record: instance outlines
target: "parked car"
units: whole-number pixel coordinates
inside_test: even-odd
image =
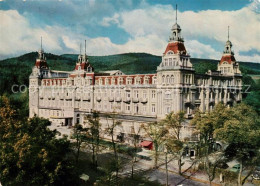
[[[252,174],[252,178],[256,180],[259,180],[260,178],[260,166],[257,166],[255,170]]]
[[[237,164],[233,166],[230,170],[230,171],[238,173],[240,170],[240,164]]]

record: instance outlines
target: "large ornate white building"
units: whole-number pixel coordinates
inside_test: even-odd
[[[78,56],[78,60],[73,71],[57,71],[49,69],[47,63],[43,49],[39,50],[39,56],[33,68],[30,77],[29,97],[30,117],[37,115],[41,117],[48,118],[56,124],[72,125],[76,123],[86,124],[86,115],[90,114],[95,110],[101,113],[118,112],[118,118],[123,121],[123,125],[117,128],[117,133],[126,136],[137,131],[141,123],[160,120],[168,113],[172,111],[176,112],[182,110],[186,112],[187,121],[192,118],[196,107],[203,111],[210,111],[218,102],[222,102],[227,105],[231,105],[241,101],[242,97],[241,94],[242,76],[232,50],[232,43],[228,40],[225,46],[222,58],[218,65],[218,71],[209,71],[205,74],[196,74],[190,61],[190,56],[185,48],[184,41],[181,35],[181,28],[177,23],[172,26],[171,33],[168,44],[163,54],[161,63],[157,68],[157,73],[153,74],[138,74],[126,75],[119,70],[111,71],[95,72],[86,54]],[[183,126],[182,138],[189,137],[192,141],[191,134],[191,130],[188,126]],[[107,120],[100,119],[105,129]]]

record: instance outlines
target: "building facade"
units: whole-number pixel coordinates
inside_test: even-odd
[[[135,133],[140,129],[140,124],[159,120],[172,111],[176,112],[182,110],[186,113],[187,122],[183,128],[181,136],[183,138],[187,137],[192,138],[192,130],[189,126],[188,123],[197,108],[203,112],[207,112],[213,109],[216,104],[220,102],[230,106],[241,101],[242,76],[232,50],[232,43],[228,40],[225,46],[222,58],[218,64],[218,71],[209,71],[205,74],[196,74],[190,61],[190,56],[185,47],[184,40],[181,35],[181,28],[177,23],[172,26],[171,33],[168,44],[163,54],[161,63],[157,68],[157,73],[151,74],[138,74],[126,75],[119,70],[111,71],[95,72],[88,59],[88,55],[79,55],[73,71],[57,71],[49,69],[44,53],[43,49],[38,50],[39,55],[33,68],[30,77],[29,96],[30,118],[35,115],[49,119],[55,124],[72,126],[76,123],[86,124],[86,115],[91,114],[94,110],[102,113],[117,112],[118,119],[122,120],[122,126],[117,128],[117,134],[126,135]],[[109,121],[104,118],[100,118],[104,129]]]

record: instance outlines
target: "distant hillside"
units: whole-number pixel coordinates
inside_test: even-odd
[[[106,56],[89,56],[89,60],[95,69],[95,71],[112,70],[120,70],[127,74],[133,74],[156,73],[156,67],[160,64],[161,60],[161,56],[155,56],[150,54],[142,53],[125,53],[127,54],[122,54]],[[0,96],[4,93],[11,93],[11,88],[13,84],[24,85],[28,85],[29,80],[28,79],[29,75],[37,57],[37,52],[31,52],[15,58],[6,59],[0,61]],[[51,69],[60,70],[64,70],[69,71],[74,69],[75,63],[77,60],[78,55],[67,54],[61,55],[56,55],[49,53],[45,54],[48,64]],[[205,73],[209,69],[216,70],[218,61],[217,60],[201,59],[191,58],[191,61],[197,73]],[[252,63],[240,63],[240,66],[243,73],[255,75],[260,75],[260,64]]]

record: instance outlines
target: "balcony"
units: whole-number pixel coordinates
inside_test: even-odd
[[[198,100],[195,100],[195,104],[200,105],[201,104],[201,100],[200,99],[196,99]]]
[[[76,97],[75,99],[76,101],[80,101],[81,100],[80,97]]]
[[[116,97],[116,101],[115,99],[116,102],[121,102],[122,101],[121,97]]]
[[[187,104],[190,104],[191,102],[191,100],[189,98],[184,101],[186,105]]]
[[[132,102],[134,103],[138,103],[139,101],[139,99],[137,98],[132,98]]]
[[[90,101],[90,97],[88,96],[84,96],[83,99],[83,101]]]
[[[114,102],[114,97],[110,97],[108,98],[109,102]]]
[[[141,103],[147,103],[148,101],[148,99],[146,98],[142,98],[141,101]]]
[[[129,103],[131,102],[131,99],[128,97],[123,99],[125,100],[122,102]]]

